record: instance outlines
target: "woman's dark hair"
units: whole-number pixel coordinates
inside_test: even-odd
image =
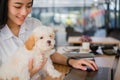
[[[5,25],[7,23],[8,15],[8,0],[0,0],[0,29],[2,29]],[[33,0],[32,1],[33,3]]]
[[[8,13],[7,15],[8,11],[8,0],[0,0],[0,28],[1,30],[6,23],[7,21],[7,17]]]

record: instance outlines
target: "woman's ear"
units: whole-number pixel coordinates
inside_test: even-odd
[[[26,49],[31,50],[32,50],[35,44],[35,42],[34,35],[32,34],[25,43],[25,45]]]

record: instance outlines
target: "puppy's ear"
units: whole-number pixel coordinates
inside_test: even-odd
[[[25,45],[26,49],[31,50],[32,50],[33,46],[34,48],[35,42],[34,35],[32,34],[25,43]]]

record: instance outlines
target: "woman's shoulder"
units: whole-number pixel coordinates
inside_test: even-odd
[[[0,29],[0,41],[1,39],[3,33],[2,33]]]
[[[41,22],[39,22],[41,21],[37,19],[32,17],[27,17],[23,25],[21,26],[24,26],[27,30],[28,32],[33,30],[35,28],[39,26],[42,26]]]
[[[32,17],[27,17],[25,21],[26,23],[31,24],[41,25],[41,24],[40,20]]]
[[[1,35],[0,37],[0,43],[1,41]]]

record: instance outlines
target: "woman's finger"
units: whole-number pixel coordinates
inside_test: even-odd
[[[33,59],[30,59],[29,62],[29,72],[32,72],[33,66],[33,61],[34,63]]]
[[[85,60],[84,59],[83,64],[90,67],[91,69],[95,71],[97,69],[93,66],[92,62],[93,64],[93,62],[89,60]]]
[[[98,70],[98,67],[95,62],[90,60],[89,62],[91,63],[96,70]]]
[[[39,65],[41,66],[35,67],[33,66],[34,60],[32,59],[30,59],[29,64],[29,69],[30,75],[31,77],[40,70],[41,70],[46,63],[47,59],[48,58],[44,58],[41,64]]]

